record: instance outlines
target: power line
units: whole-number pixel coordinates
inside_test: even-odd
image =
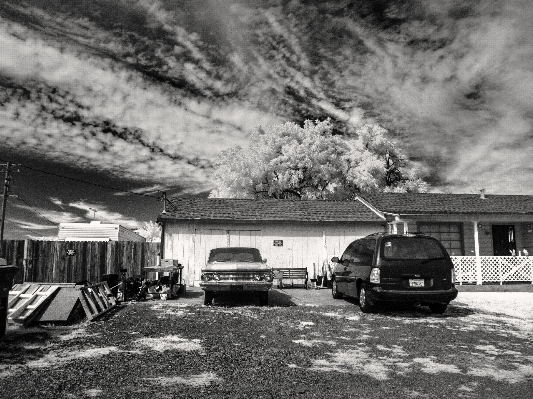
[[[37,214],[41,217],[48,221],[56,226],[60,225],[59,224],[50,220],[36,209],[19,195],[18,198],[19,199],[23,202],[29,207]]]
[[[100,187],[116,191],[123,192],[140,196],[153,198],[159,199],[161,197],[148,194],[134,192],[134,191],[119,189],[118,188],[100,184],[87,181],[58,174],[51,172],[35,168],[19,163],[17,166],[23,167],[23,168],[42,173],[69,180]],[[9,162],[0,159],[1,162]]]

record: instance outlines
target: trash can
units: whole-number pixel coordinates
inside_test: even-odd
[[[0,339],[5,335],[7,322],[8,305],[9,293],[12,287],[13,283],[13,279],[18,269],[16,266],[0,266]]]

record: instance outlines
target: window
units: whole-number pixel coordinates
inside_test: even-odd
[[[445,254],[436,240],[430,238],[406,237],[396,237],[384,240],[382,245],[384,258],[389,259],[418,259],[422,260],[440,258],[445,257]]]
[[[370,264],[373,259],[375,248],[375,240],[369,239],[361,239],[355,241],[351,243],[345,251],[342,256],[341,261],[348,260],[353,263],[359,263]]]
[[[463,245],[462,223],[418,223],[418,230],[426,235],[433,237],[439,240],[446,249],[450,256],[460,256],[464,254]]]

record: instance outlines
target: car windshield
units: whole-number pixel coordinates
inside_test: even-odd
[[[208,262],[261,262],[261,256],[258,249],[254,248],[219,248],[211,250]]]
[[[427,238],[395,237],[396,238],[385,239],[383,242],[382,253],[384,258],[391,259],[415,259],[426,260],[446,257],[446,254],[436,240]]]

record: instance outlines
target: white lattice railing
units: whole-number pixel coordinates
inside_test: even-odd
[[[533,257],[514,256],[482,256],[478,257],[472,256],[451,256],[454,266],[457,284],[474,284],[491,283],[518,282],[529,282],[533,284]]]

